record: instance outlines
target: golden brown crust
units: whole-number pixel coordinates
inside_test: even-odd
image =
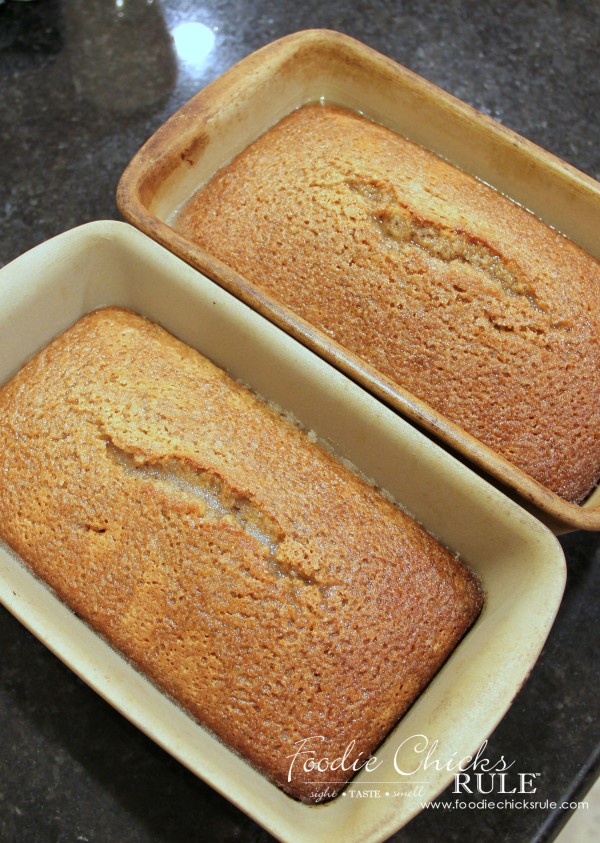
[[[567,500],[579,503],[600,480],[600,264],[572,243],[498,193],[420,147],[355,114],[336,107],[313,105],[297,110],[253,144],[193,197],[175,224],[185,234],[326,333]]]
[[[127,311],[111,308],[88,314],[29,363],[0,392],[0,534],[71,607],[211,730],[292,795],[310,802],[326,774],[305,774],[297,765],[290,783],[287,776],[296,741],[322,734],[328,756],[341,755],[352,740],[357,741],[350,759],[367,757],[439,667],[479,612],[482,598],[478,584],[468,570],[415,523],[292,424],[197,353],[155,325]]]

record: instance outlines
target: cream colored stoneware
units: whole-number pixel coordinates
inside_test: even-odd
[[[558,542],[548,529],[343,375],[277,327],[135,229],[120,222],[102,222],[83,226],[45,243],[0,270],[0,383],[14,373],[28,358],[79,317],[98,306],[113,304],[128,307],[157,321],[261,393],[289,411],[397,499],[433,533],[472,566],[482,580],[487,599],[481,616],[456,651],[377,752],[382,764],[374,773],[360,772],[344,796],[322,806],[305,806],[286,796],[178,708],[59,601],[12,553],[0,547],[0,596],[6,607],[94,689],[165,749],[284,842],[293,843],[372,843],[386,839],[454,780],[444,764],[472,755],[500,721],[536,660],[559,606],[565,579],[564,558]],[[414,734],[439,742],[436,757],[443,769],[414,770],[424,757],[414,752]],[[356,799],[348,792],[368,787],[391,795]],[[397,773],[393,761],[397,752],[397,765],[408,774]]]
[[[600,530],[600,487],[581,506],[564,501],[469,434],[309,324],[171,227],[174,214],[192,193],[253,140],[297,106],[321,99],[353,109],[430,149],[514,199],[594,255],[600,257],[597,233],[600,225],[600,184],[382,55],[348,37],[329,31],[313,30],[286,37],[249,56],[203,90],[168,120],[134,157],[119,183],[118,204],[125,218],[266,316],[485,472],[557,532],[573,529]]]

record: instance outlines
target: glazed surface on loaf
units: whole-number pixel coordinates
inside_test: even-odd
[[[323,735],[323,755],[339,757],[354,740],[347,762],[366,759],[440,666],[480,611],[482,597],[478,583],[468,569],[388,500],[315,443],[305,433],[198,353],[155,325],[125,310],[108,308],[87,315],[32,360],[0,391],[0,536],[84,619],[208,728],[294,797],[311,801],[321,779],[331,779],[331,773],[306,772],[297,765],[289,782],[290,757],[304,738]]]
[[[600,264],[571,242],[492,189],[415,144],[351,112],[332,106],[310,105],[298,109],[258,139],[193,197],[174,222],[181,232],[373,366],[568,501],[581,502],[600,479]]]

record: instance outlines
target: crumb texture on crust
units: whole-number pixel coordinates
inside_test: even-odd
[[[332,775],[296,770],[288,783],[288,770],[296,742],[317,735],[325,738],[328,756],[340,756],[354,739],[352,759],[368,757],[440,666],[480,611],[483,596],[473,575],[423,529],[290,422],[199,354],[154,324],[122,309],[108,308],[86,316],[30,361],[0,392],[0,536],[79,614],[202,723],[293,796],[310,802],[320,781]]]
[[[340,343],[566,500],[580,503],[600,480],[600,264],[565,238],[486,185],[411,142],[351,112],[333,106],[311,105],[298,109],[256,141],[193,196],[174,223],[181,232]]]

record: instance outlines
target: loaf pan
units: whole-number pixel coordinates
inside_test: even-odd
[[[280,839],[289,843],[371,843],[385,839],[408,821],[453,780],[451,761],[473,755],[501,719],[535,662],[558,609],[565,581],[565,562],[558,542],[548,529],[352,381],[267,320],[132,227],[119,222],[98,222],[70,231],[38,247],[0,270],[0,383],[8,379],[31,356],[82,315],[101,305],[124,306],[156,321],[300,420],[395,498],[478,574],[486,594],[482,614],[441,670],[376,752],[380,766],[369,773],[362,769],[341,796],[325,805],[311,806],[294,801],[227,748],[162,693],[61,602],[13,553],[0,546],[0,600],[41,640],[94,689],[173,756]],[[438,762],[410,775],[422,756],[415,753],[419,734],[435,745]],[[351,792],[378,791],[379,795],[356,799]]]
[[[600,184],[387,58],[347,36],[324,30],[313,30],[290,35],[250,55],[194,97],[168,120],[134,157],[122,177],[118,189],[118,206],[126,219],[270,319],[489,476],[558,533],[574,529],[600,530],[600,488],[596,489],[582,506],[563,500],[500,455],[289,310],[260,289],[173,229],[169,222],[184,202],[208,179],[252,141],[296,107],[321,99],[353,109],[430,149],[515,200],[595,256],[599,256],[597,233],[600,222]]]

